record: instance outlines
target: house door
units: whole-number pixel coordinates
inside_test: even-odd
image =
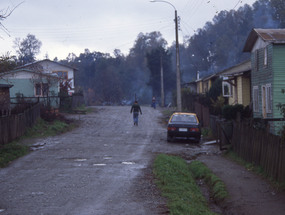
[[[262,114],[263,118],[266,118],[266,86],[262,86]]]

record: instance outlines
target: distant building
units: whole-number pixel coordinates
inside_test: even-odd
[[[39,72],[47,74],[55,74],[60,78],[64,80],[69,82],[70,86],[68,90],[68,92],[71,96],[75,91],[75,80],[74,82],[75,73],[77,70],[76,68],[53,61],[46,59],[45,60],[37,61],[16,68],[15,70],[24,69],[31,70],[29,71]]]
[[[35,99],[43,102],[47,102],[45,97],[56,96],[57,98],[60,88],[59,86],[60,80],[56,74],[50,74],[38,72],[26,69],[17,69],[19,70],[8,71],[10,72],[1,73],[0,84],[13,85],[10,91],[10,95],[9,99],[17,97],[24,97],[29,100],[29,99],[35,101]],[[59,108],[59,103],[56,98],[55,100],[51,105],[55,108]]]

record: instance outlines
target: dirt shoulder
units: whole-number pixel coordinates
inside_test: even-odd
[[[202,155],[197,159],[203,162],[219,177],[223,180],[227,187],[230,196],[223,205],[225,215],[269,215],[267,214],[281,215],[285,213],[285,192],[279,192],[272,187],[266,180],[249,171],[244,167],[237,164],[225,158],[220,155]]]

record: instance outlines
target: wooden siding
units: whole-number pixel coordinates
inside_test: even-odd
[[[236,93],[237,95],[236,88],[234,85],[231,85],[232,92],[231,90],[232,94],[229,98],[228,96],[229,102],[228,100],[229,105],[234,105],[238,102],[236,100],[237,96]],[[236,79],[231,81],[233,84],[237,84],[236,81]]]
[[[268,52],[267,56],[268,60],[267,66],[264,66],[264,50],[263,48],[259,49],[252,53],[252,70],[251,87],[258,86],[259,94],[258,96],[259,100],[259,112],[254,112],[254,118],[261,118],[263,117],[262,106],[263,105],[262,98],[262,86],[268,84],[268,83],[272,83],[273,79],[272,72],[273,74],[272,67],[272,45],[268,45],[267,48]],[[266,117],[272,117],[272,114],[266,114]],[[258,56],[258,60],[257,62],[257,58]],[[253,94],[252,97],[253,99]]]
[[[248,106],[250,104],[251,100],[251,91],[250,78],[248,77],[242,77],[241,91],[242,99],[241,104],[245,105],[243,106]]]
[[[276,106],[280,103],[285,104],[285,95],[281,91],[283,88],[285,91],[285,45],[274,45],[273,48],[273,57],[272,68],[274,73],[273,78],[272,86],[273,108],[273,117],[275,118],[279,118],[283,117],[280,112],[280,110]],[[282,128],[284,124],[284,122],[275,122],[271,124],[274,129],[274,133],[278,133]]]
[[[232,96],[229,97],[229,102],[227,102],[231,105],[238,104],[242,104],[243,106],[247,106],[249,105],[251,100],[249,99],[251,98],[250,91],[251,93],[250,86],[250,78],[248,77],[239,76],[232,80],[232,82],[237,86],[232,85]]]
[[[197,93],[202,94],[202,81],[198,81],[197,84]]]
[[[281,111],[276,107],[278,103],[281,103],[285,104],[285,95],[281,91],[283,88],[285,91],[285,45],[275,45],[273,51],[273,65],[272,65],[274,73],[273,80],[272,88],[273,94],[273,116],[276,117],[281,117],[280,112]]]
[[[237,76],[237,100],[238,104],[240,104],[244,105],[243,102],[243,79],[240,75],[238,78]]]

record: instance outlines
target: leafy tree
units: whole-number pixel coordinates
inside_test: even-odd
[[[283,28],[285,28],[285,0],[271,0],[270,2],[274,12],[273,13],[273,17],[277,22],[278,20],[278,22],[280,26],[278,27]]]
[[[149,68],[147,66],[147,60],[146,56],[154,49],[161,47],[166,48],[167,42],[162,36],[160,32],[152,32],[146,34],[140,33],[137,38],[134,44],[133,48],[130,49],[130,52],[126,59],[126,65],[129,72],[128,77],[130,85],[128,86],[129,90],[133,95],[133,97],[135,93],[139,98],[141,103],[150,103],[152,95],[151,94],[151,90],[147,84],[149,82],[150,74]]]
[[[175,85],[175,74],[172,70],[171,67],[171,54],[167,50],[162,47],[157,47],[159,48],[154,49],[146,55],[147,61],[147,65],[150,71],[150,76],[149,80],[148,85],[151,86],[153,95],[156,96],[161,95],[161,67],[163,68],[164,86],[164,91],[165,93],[170,92],[174,89]]]
[[[38,55],[40,53],[40,49],[43,43],[34,36],[36,35],[28,34],[26,38],[22,40],[20,38],[16,38],[14,42],[14,43],[20,64],[24,65],[25,64],[30,63],[35,61],[36,55]]]
[[[188,60],[187,73],[193,77],[199,71],[202,77],[211,74],[215,73],[241,62],[250,58],[249,53],[243,53],[243,48],[248,35],[252,28],[276,28],[281,27],[284,13],[284,0],[273,0],[269,1],[265,0],[259,0],[254,3],[252,7],[247,4],[237,10],[226,11],[222,11],[215,16],[211,22],[207,22],[202,29],[198,29],[197,33],[188,39],[185,44],[186,48]],[[186,74],[181,77],[188,77]],[[276,20],[272,19],[275,17]]]
[[[276,12],[272,6],[272,4],[267,0],[258,0],[260,1],[256,1],[253,5],[253,22],[254,28],[277,28],[281,25],[277,22],[279,21],[274,20],[274,17],[276,17]]]
[[[213,101],[217,100],[217,99],[221,94],[222,96],[222,83],[223,79],[221,78],[217,78],[219,79],[216,79],[211,87],[207,93],[207,96],[210,97],[211,100]]]
[[[0,73],[6,72],[11,70],[15,68],[16,66],[16,61],[15,56],[10,56],[10,53],[8,52],[4,55],[0,56]]]

